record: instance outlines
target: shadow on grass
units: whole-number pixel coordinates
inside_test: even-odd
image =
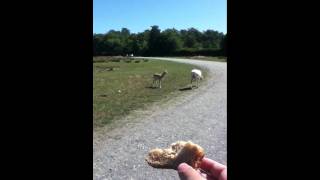
[[[181,91],[192,90],[192,87],[187,87],[183,88],[180,88],[179,91]]]
[[[148,86],[146,87],[145,88],[153,89],[157,89],[157,87]]]

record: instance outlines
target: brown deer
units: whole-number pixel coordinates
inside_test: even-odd
[[[164,76],[168,73],[166,69],[163,73],[159,74],[160,73],[155,73],[153,76],[153,82],[152,86],[153,88],[155,84],[156,86],[156,88],[158,84],[160,89],[161,87],[161,83]]]

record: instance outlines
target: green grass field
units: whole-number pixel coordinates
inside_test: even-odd
[[[129,63],[129,59],[123,59],[119,58],[113,62],[109,60],[104,60],[100,57],[98,61],[94,57],[93,70],[94,76],[93,93],[93,119],[94,128],[105,126],[128,114],[130,111],[144,108],[151,103],[178,95],[184,91],[179,91],[179,89],[187,87],[190,83],[190,71],[194,68],[200,68],[193,65],[167,61],[153,60],[134,62],[138,60],[133,60]],[[162,84],[162,89],[154,89],[150,88],[152,84],[152,75],[155,73],[160,73],[165,69],[169,72],[164,78]],[[206,76],[206,71],[204,71],[204,76]]]

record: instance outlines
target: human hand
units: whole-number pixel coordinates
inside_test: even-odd
[[[227,167],[224,165],[212,160],[207,158],[203,158],[202,163],[201,161],[200,168],[202,170],[196,170],[192,168],[192,167],[185,163],[181,163],[177,168],[179,176],[181,180],[227,180]]]

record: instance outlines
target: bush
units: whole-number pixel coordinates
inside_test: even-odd
[[[125,57],[124,62],[129,63],[133,62],[132,61],[130,58],[126,58]]]

